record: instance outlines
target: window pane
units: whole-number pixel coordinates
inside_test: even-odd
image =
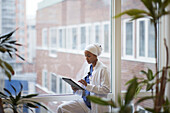
[[[57,92],[56,88],[57,90],[56,86],[57,80],[56,81],[56,76],[53,74],[51,74],[51,90],[56,93]]]
[[[155,58],[155,42],[154,44],[155,40],[154,27],[154,25],[149,22],[148,30],[149,28],[148,37],[148,57]]]
[[[126,53],[122,55],[121,64],[121,91],[124,92],[126,91],[128,85],[126,85],[127,82],[135,76],[142,78],[147,76],[141,74],[140,71],[143,70],[147,71],[149,67],[155,74],[155,62],[154,53],[155,55],[154,46],[154,33],[153,26],[149,23],[149,19],[147,18],[141,18],[136,20],[130,21],[126,21],[131,19],[129,16],[125,15],[121,17],[122,24],[121,29],[121,33],[122,39],[121,37],[122,43],[121,45],[122,49],[122,53]],[[121,0],[122,4],[121,10],[122,12],[129,9],[140,9],[144,10],[145,8],[141,2],[142,1],[136,0]],[[141,106],[147,105],[147,107],[152,107],[152,103],[151,101],[147,101],[147,102],[142,104]],[[142,92],[146,92],[145,87],[144,89],[143,87]]]
[[[99,43],[99,25],[96,25],[95,28],[95,39],[96,43]]]
[[[140,21],[139,24],[139,56],[145,56],[145,25],[144,21]]]
[[[77,30],[78,29],[74,28],[72,30],[72,49],[77,49]]]
[[[109,52],[109,26],[110,25],[106,24],[104,26],[104,52]]]
[[[133,53],[133,23],[131,22],[127,22],[126,25],[126,55],[132,55]]]
[[[109,69],[111,69],[110,64],[110,42],[109,41],[111,37],[110,33],[111,7],[111,0],[35,0],[19,0],[23,2],[15,2],[15,0],[2,0],[1,3],[2,9],[0,12],[2,12],[1,20],[2,26],[0,26],[0,34],[8,32],[18,27],[20,27],[13,36],[13,38],[20,41],[24,46],[18,47],[19,54],[23,56],[26,60],[29,59],[29,61],[23,61],[17,57],[14,56],[12,60],[8,59],[9,63],[14,67],[15,74],[12,78],[13,84],[17,81],[22,81],[22,83],[28,83],[23,87],[26,87],[26,91],[24,90],[27,94],[36,93],[43,95],[58,95],[73,94],[71,87],[64,81],[60,79],[63,77],[69,77],[77,81],[85,76],[84,70],[87,65],[86,60],[84,56],[84,48],[89,44],[95,43],[97,42],[101,44],[104,51],[99,58]],[[57,106],[61,103],[53,102],[42,103],[55,113]],[[1,79],[0,86],[2,90],[3,87],[10,88],[6,85],[8,81],[4,75]],[[42,109],[35,111],[38,113],[44,113],[45,111]],[[34,6],[38,8],[32,12],[34,13],[29,12],[33,10]],[[39,1],[38,5],[37,1]]]
[[[81,35],[80,34],[81,37],[81,50],[84,50],[86,45],[86,27],[81,27],[81,33],[80,31]]]

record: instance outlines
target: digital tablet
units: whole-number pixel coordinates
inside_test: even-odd
[[[83,88],[71,79],[70,78],[66,78],[62,77],[63,80],[72,86],[80,90],[84,90],[84,88]]]

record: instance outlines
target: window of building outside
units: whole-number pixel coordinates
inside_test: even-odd
[[[147,71],[148,69],[149,68],[155,71],[155,52],[154,47],[155,49],[154,42],[154,28],[152,24],[150,23],[149,18],[143,18],[131,21],[130,20],[131,18],[126,15],[125,15],[121,17],[121,24],[122,22],[121,29],[121,43],[122,50],[121,48],[123,54],[120,56],[122,56],[121,61],[121,90],[123,94],[126,91],[127,85],[125,85],[126,82],[131,79],[135,76],[139,77],[143,77],[145,76],[141,74],[140,71],[143,70]],[[122,12],[126,10],[135,8],[138,9],[146,9],[140,1],[128,0],[121,0],[121,10]],[[140,106],[143,106],[152,107],[152,102],[148,101],[147,102]],[[143,88],[141,92],[147,92]]]
[[[43,48],[47,48],[48,44],[48,40],[47,37],[48,35],[47,28],[43,28],[42,31],[42,46]]]
[[[50,28],[50,35],[49,33],[50,42],[49,47],[50,45],[49,49],[50,47],[49,54],[51,56],[52,56],[56,57],[57,53],[56,53],[57,39],[57,29],[55,28]]]
[[[29,26],[36,26],[30,31],[26,31],[30,29],[22,29],[24,34],[22,37],[18,35],[14,35],[16,39],[24,38],[23,45],[27,45],[28,42],[30,47],[24,49],[24,56],[26,60],[28,52],[30,52],[30,56],[32,62],[19,62],[19,59],[15,59],[15,62],[12,62],[12,65],[17,73],[12,78],[12,82],[19,88],[19,82],[24,83],[23,85],[27,91],[27,94],[33,93],[37,93],[41,95],[47,95],[53,98],[52,100],[48,99],[43,104],[51,111],[55,113],[58,105],[64,102],[62,101],[58,102],[56,98],[59,95],[72,95],[73,93],[71,87],[60,78],[65,77],[69,77],[77,81],[83,77],[84,68],[87,64],[84,55],[84,49],[87,45],[92,44],[97,42],[101,44],[103,49],[103,53],[99,58],[108,68],[111,73],[112,69],[111,64],[112,61],[111,56],[111,51],[114,49],[115,45],[113,45],[111,36],[113,27],[111,21],[112,17],[111,16],[111,0],[54,0],[54,2],[47,0],[42,0],[37,4],[38,6],[35,17],[33,18],[35,22],[33,25],[33,20],[27,19],[28,22],[24,19],[19,20],[17,16],[20,12],[14,9],[12,11],[5,6],[6,12],[15,14],[7,18],[4,14],[1,29],[1,31],[9,31],[18,27],[16,23],[9,27],[5,26],[8,24],[5,20],[9,18],[15,22],[21,21]],[[127,86],[124,84],[134,76],[141,76],[139,72],[148,68],[155,69],[154,48],[154,30],[152,24],[145,18],[132,21],[131,22],[129,16],[122,16],[121,19],[121,40],[121,60],[121,89],[122,93],[126,91]],[[144,9],[143,5],[139,1],[129,0],[121,0],[122,4],[121,9],[123,11],[132,8],[137,8]],[[1,77],[4,82],[0,82],[0,86],[8,88],[9,84],[8,79],[4,77]],[[25,7],[24,2],[13,3],[13,6],[19,5]],[[44,109],[40,108],[35,113],[45,113]],[[2,6],[8,2],[2,1]],[[27,18],[27,16],[24,12],[23,18]],[[27,40],[27,36],[31,36],[29,40]],[[51,54],[56,56],[51,58]],[[20,33],[19,29],[16,34]],[[145,105],[150,105],[149,102]],[[29,35],[25,33],[30,33]],[[22,28],[26,28],[26,26]]]

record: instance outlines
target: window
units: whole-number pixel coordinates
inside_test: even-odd
[[[139,53],[139,56],[145,56],[145,21],[140,21],[139,24],[139,51],[138,49]]]
[[[46,40],[48,40],[47,37],[48,36],[47,33],[47,29],[43,29],[42,32],[42,46],[43,48],[47,48],[48,44],[47,46],[48,41]]]
[[[104,37],[103,35],[104,39],[104,52],[108,53],[109,51],[109,43],[110,45],[109,41],[110,43],[109,38],[109,24],[110,23],[104,24],[103,28],[104,26],[103,30],[104,28],[103,33]]]
[[[63,26],[63,28],[59,28],[58,31],[58,48],[63,49],[64,49],[66,45],[65,44],[66,39],[65,41],[66,37],[66,30]]]
[[[153,24],[150,23],[149,19],[145,18],[141,19],[138,19],[137,22],[137,48],[138,48],[137,53],[138,59],[145,60],[145,61],[154,62],[155,58],[154,60],[155,56],[155,52],[154,47],[155,49],[154,36],[155,38],[154,33],[154,28]]]
[[[21,54],[25,55],[25,59],[28,59],[27,54],[31,55],[32,51],[31,49],[35,49],[35,55],[31,63],[24,62],[22,63],[14,62],[12,62],[21,66],[19,72],[14,77],[19,81],[24,79],[28,84],[28,93],[33,92],[43,96],[47,96],[47,98],[43,98],[43,104],[48,107],[50,111],[55,112],[56,108],[60,103],[54,101],[64,94],[74,99],[73,92],[70,86],[65,81],[61,80],[61,77],[69,77],[77,81],[84,76],[83,72],[84,68],[87,64],[84,55],[84,48],[89,44],[95,43],[97,42],[101,44],[104,50],[99,59],[111,70],[110,59],[110,54],[111,44],[110,40],[111,36],[110,31],[111,31],[109,26],[111,21],[110,13],[111,5],[111,0],[98,0],[100,1],[92,0],[88,1],[84,0],[75,0],[67,1],[59,0],[56,2],[52,2],[49,0],[43,0],[38,4],[36,4],[37,8],[35,18],[28,19],[24,13],[26,12],[25,7],[22,12],[16,12],[16,10],[9,9],[5,8],[9,14],[14,14],[13,16],[11,15],[7,23],[13,27],[8,28],[2,20],[2,29],[8,32],[14,28],[16,28],[16,22],[21,23],[22,28],[26,28],[27,29],[23,29],[23,45],[29,44],[31,48],[25,48]],[[26,30],[29,30],[25,27],[27,22],[32,24],[30,25],[35,27],[36,35],[32,37],[32,33]],[[26,36],[30,36],[33,40],[36,39],[35,46],[31,40],[26,40],[29,38]],[[14,16],[18,17],[22,14],[24,19],[18,19]],[[7,15],[3,15],[3,20],[5,20]],[[14,37],[19,40],[17,33]],[[36,2],[31,2],[31,8],[33,8],[32,5]],[[13,24],[9,24],[12,19]],[[0,82],[2,87],[4,82]],[[45,111],[40,109],[40,113]],[[9,5],[5,5],[1,5],[4,7]],[[17,4],[21,4],[18,1]],[[19,5],[24,7],[25,5]],[[105,39],[104,36],[104,31],[105,33]],[[107,56],[104,54],[107,53]],[[52,98],[51,100],[48,98]]]
[[[82,26],[84,27],[80,27],[80,33],[81,41],[80,42],[81,46],[81,50],[84,50],[86,45],[86,27]]]
[[[125,20],[124,23],[124,55],[127,56],[134,57],[134,22],[133,21]]]
[[[72,28],[72,49],[77,49],[78,38],[77,33],[77,28]]]
[[[52,56],[56,57],[57,41],[57,29],[55,28],[51,28],[50,31],[50,35],[49,33],[50,37],[49,35],[50,39],[50,47],[49,45],[50,49],[50,56]]]
[[[56,89],[57,83],[57,79],[55,74],[51,73],[51,91],[54,91],[52,92],[57,93],[57,87]]]
[[[148,27],[149,30],[148,35],[148,57],[153,58],[155,58],[155,42],[154,44],[155,40],[154,36],[155,38],[154,29],[153,23],[152,25],[149,21],[148,24],[149,22]]]
[[[47,80],[48,75],[47,70],[43,70],[42,73],[42,86],[48,89],[48,78]]]
[[[121,17],[121,22],[123,23],[121,27],[121,34],[120,34],[117,36],[121,35],[121,41],[119,39],[116,39],[120,42],[121,42],[121,47],[118,45],[117,44],[118,51],[121,49],[122,56],[121,61],[121,78],[118,77],[119,80],[121,80],[121,93],[126,92],[127,87],[126,83],[135,76],[140,77],[138,78],[143,77],[140,72],[141,70],[145,70],[145,72],[149,68],[154,71],[155,71],[155,57],[154,59],[155,52],[153,48],[155,48],[154,43],[154,32],[153,25],[149,23],[149,18],[146,17],[135,20],[130,21],[130,18],[126,15],[125,15]],[[134,8],[135,9],[145,9],[140,1],[135,1],[135,5],[134,6],[134,1],[128,0],[121,0],[121,9],[118,9],[122,11],[123,11]],[[147,101],[147,106],[150,107],[152,106],[150,102],[151,101]],[[141,95],[140,96],[146,95],[146,92],[140,92]],[[117,63],[116,66],[119,65],[120,62]],[[146,112],[141,110],[140,112]],[[119,31],[115,32],[118,33],[119,33]],[[119,25],[118,23],[118,25],[116,24],[118,27]],[[120,54],[119,52],[116,53]],[[118,5],[117,9],[119,7]],[[160,49],[159,47],[158,50]]]
[[[100,25],[96,24],[98,25],[95,25],[95,43],[100,43],[101,42],[100,39],[100,31],[101,33],[100,29]]]

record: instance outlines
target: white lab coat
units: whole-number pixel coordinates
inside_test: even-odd
[[[107,68],[103,63],[98,60],[94,69],[92,73],[92,78],[91,76],[90,84],[86,84],[88,85],[84,88],[89,91],[90,91],[90,95],[92,96],[92,95],[100,97],[107,98],[107,96],[110,91],[110,76],[109,72]],[[109,106],[102,106],[97,104],[91,103],[91,113],[102,113],[109,112]],[[90,65],[88,65],[85,70],[84,74],[85,76],[83,77],[87,76],[87,72],[88,73],[90,69]],[[86,108],[84,107],[88,107],[81,104],[83,103],[81,101],[80,104],[83,108],[84,109],[88,109]],[[82,94],[83,92],[79,90],[79,91],[76,92],[76,94]]]

